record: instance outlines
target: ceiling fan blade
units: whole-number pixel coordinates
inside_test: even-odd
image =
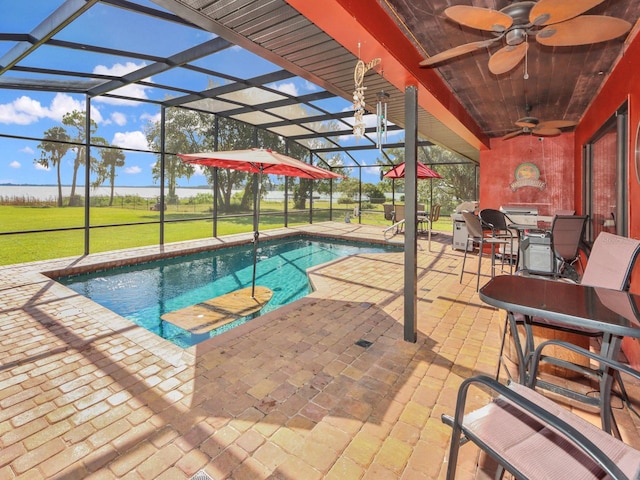
[[[631,23],[619,18],[604,16],[591,16],[583,15],[561,23],[545,27],[536,36],[536,40],[543,45],[552,46],[570,46],[583,45],[601,42],[611,40],[624,34],[631,29]]]
[[[554,120],[552,121],[545,121],[538,124],[538,128],[543,129],[559,129],[571,127],[576,126],[578,122],[566,120]]]
[[[518,119],[515,123],[515,125],[524,128],[526,127],[531,128],[538,126],[539,122],[538,118],[532,117],[525,117]]]
[[[445,9],[444,12],[449,18],[462,25],[482,30],[501,33],[510,27],[514,20],[508,15],[499,11],[485,8],[460,5],[456,5]]]
[[[529,20],[532,24],[540,26],[553,24],[565,21],[575,17],[583,13],[597,5],[603,2],[603,0],[539,0],[532,8],[529,15]]]
[[[561,134],[562,133],[560,129],[554,128],[535,128],[533,129],[532,130],[532,134],[538,136],[557,136]]]
[[[522,134],[525,133],[523,130],[519,130],[507,134],[502,137],[502,140],[506,140],[517,136]]]
[[[465,44],[461,45],[439,53],[424,60],[418,65],[422,66],[431,66],[437,63],[480,49],[489,46],[498,39],[492,39]]]
[[[498,75],[510,71],[524,58],[528,48],[528,43],[525,42],[515,46],[510,46],[508,45],[502,48],[492,55],[489,60],[489,69],[493,74]]]

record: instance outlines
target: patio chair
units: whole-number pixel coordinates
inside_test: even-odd
[[[584,233],[588,217],[587,215],[582,216],[570,215],[556,215],[553,220],[551,231],[551,236],[552,248],[555,258],[553,275],[557,277],[563,276],[577,281],[577,273],[572,267],[576,261],[580,263],[579,249],[583,242]]]
[[[506,470],[516,478],[540,479],[545,478],[570,478],[574,480],[595,480],[603,478],[623,479],[640,478],[640,452],[534,390],[535,383],[528,387],[517,383],[506,385],[486,376],[476,376],[464,380],[459,388],[454,417],[443,415],[441,420],[453,428],[448,462],[447,479],[454,480],[460,446],[470,440],[499,464],[494,478],[502,478]],[[542,350],[551,345],[567,349],[596,362],[603,368],[611,368],[640,380],[640,374],[627,366],[604,358],[592,352],[561,341],[551,340],[540,345],[534,355],[533,368],[537,369]],[[469,390],[471,386],[490,390],[492,394],[499,394],[491,402],[472,412],[466,412],[466,403]],[[475,396],[470,396],[471,401],[477,401]]]
[[[395,223],[395,219],[394,206],[393,204],[383,204],[384,214],[384,219],[387,220],[391,221],[391,223]]]
[[[514,251],[514,239],[518,240],[518,235],[514,233],[512,229],[508,228],[508,225],[513,223],[505,213],[499,210],[493,209],[484,209],[480,211],[480,217],[485,225],[490,226],[491,236],[495,238],[505,239],[509,240],[509,249],[507,253],[506,245],[502,247],[501,258],[504,266],[505,259],[508,259],[510,268],[510,273],[513,273],[513,265],[514,255],[517,262],[517,258],[518,246]]]
[[[417,219],[419,224],[418,230],[423,232],[432,230],[433,224],[434,222],[438,221],[440,213],[441,205],[433,205],[430,213],[425,215],[418,215]],[[436,234],[433,231],[432,234]]]
[[[481,218],[469,212],[462,212],[463,217],[468,231],[467,245],[471,243],[478,246],[478,258],[477,279],[476,292],[479,288],[481,265],[484,247],[485,244],[491,245],[491,276],[493,277],[495,273],[495,249],[496,245],[504,245],[508,243],[507,239],[492,237],[486,237]],[[462,266],[460,274],[460,283],[462,283],[468,248],[465,248]]]
[[[401,232],[404,226],[404,223],[398,223],[406,221],[405,216],[405,206],[403,205],[397,205],[396,203],[394,210],[394,223],[397,224],[396,232]]]
[[[404,220],[406,223],[405,205],[395,205],[395,210],[394,223],[400,222]],[[422,204],[417,204],[417,211],[424,210],[425,206]],[[402,230],[404,226],[404,223],[398,225],[397,230],[398,232]]]
[[[440,215],[441,205],[437,204],[432,207],[431,210],[429,217],[430,228],[433,229],[433,223],[438,221]]]

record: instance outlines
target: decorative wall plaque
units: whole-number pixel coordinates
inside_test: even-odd
[[[515,181],[510,184],[510,188],[515,191],[523,187],[530,187],[537,188],[542,191],[546,188],[546,183],[540,179],[540,172],[537,166],[530,162],[526,162],[517,166],[514,173]]]

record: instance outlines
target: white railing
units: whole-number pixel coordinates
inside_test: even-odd
[[[403,242],[391,242],[391,239],[401,230],[401,226],[403,226],[405,222],[404,218],[398,222],[395,223],[389,227],[388,227],[383,231],[385,240],[390,243],[405,243]]]

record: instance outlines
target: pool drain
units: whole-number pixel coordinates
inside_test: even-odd
[[[359,340],[355,342],[355,344],[361,347],[366,348],[370,347],[372,344],[372,342],[362,339]]]
[[[207,473],[202,470],[199,470],[193,477],[192,476],[190,480],[212,480],[214,479],[207,474]]]

